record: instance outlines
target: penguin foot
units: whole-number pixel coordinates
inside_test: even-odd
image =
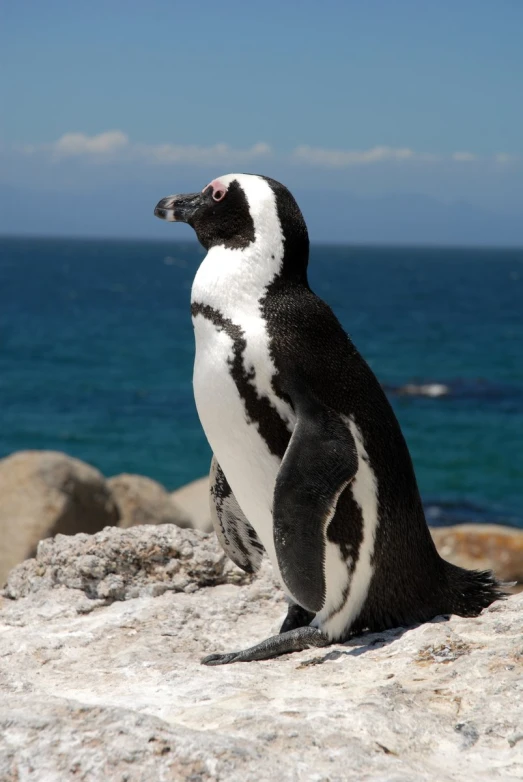
[[[280,634],[281,634],[294,629],[308,626],[314,617],[314,613],[307,610],[296,604],[290,602],[288,609],[287,615],[280,629]]]
[[[201,660],[202,664],[211,666],[228,664],[235,662],[248,662],[268,659],[292,652],[305,650],[310,647],[322,647],[330,645],[331,640],[316,628],[308,626],[294,629],[269,638],[254,646],[242,651],[225,654],[211,654]]]

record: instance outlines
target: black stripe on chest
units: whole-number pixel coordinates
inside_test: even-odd
[[[207,305],[200,303],[192,303],[191,308],[192,318],[201,315],[212,323],[218,331],[223,331],[229,336],[233,343],[233,356],[228,359],[229,372],[237,388],[244,405],[247,423],[255,425],[271,453],[281,459],[285,453],[290,438],[290,434],[285,423],[280,417],[277,411],[266,396],[259,396],[255,387],[255,370],[246,371],[244,360],[244,354],[247,344],[245,333],[241,327],[222,315],[219,311]]]

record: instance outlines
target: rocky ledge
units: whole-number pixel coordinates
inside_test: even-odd
[[[169,523],[210,532],[211,528],[208,494],[208,477],[198,480],[171,494],[159,483],[145,476],[124,474],[107,479],[95,468],[63,453],[50,451],[20,451],[0,460],[0,589],[3,585],[10,570],[22,560],[33,556],[39,541],[57,534],[95,533],[107,526],[131,527],[137,525]]]
[[[321,650],[311,650],[270,661],[206,668],[198,662],[205,653],[241,648],[276,631],[285,611],[281,591],[274,585],[267,563],[257,578],[249,580],[228,563],[212,537],[187,529],[167,525],[105,530],[94,535],[60,536],[39,545],[37,558],[14,568],[0,602],[0,777],[3,782],[76,779],[139,782],[169,780],[245,782],[265,780],[393,780],[402,781],[521,780],[523,773],[523,594],[492,605],[478,619],[440,618],[421,626],[352,638],[348,643]]]

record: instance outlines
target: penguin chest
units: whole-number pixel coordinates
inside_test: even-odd
[[[268,337],[263,319],[257,318],[235,322],[203,307],[193,317],[196,345],[196,351],[193,382],[196,405],[202,425],[210,445],[244,514],[254,528],[272,561],[276,563],[273,538],[272,509],[275,483],[282,457],[293,429],[295,421],[292,408],[275,394],[272,385],[275,369],[270,358]]]

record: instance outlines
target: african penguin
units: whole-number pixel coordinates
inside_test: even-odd
[[[380,385],[327,304],[312,293],[307,278],[309,243],[307,228],[295,199],[283,185],[265,176],[232,174],[216,178],[199,193],[165,197],[154,210],[159,218],[191,224],[207,253],[197,272],[192,286],[191,305],[196,345],[193,385],[198,414],[213,453],[210,475],[211,514],[219,541],[230,558],[245,571],[256,572],[265,550],[290,603],[280,634],[240,652],[210,655],[201,662],[210,665],[265,659],[292,651],[343,641],[351,634],[414,624],[441,614],[475,615],[503,594],[492,573],[463,570],[439,557],[427,527],[409,452],[394,413]]]

